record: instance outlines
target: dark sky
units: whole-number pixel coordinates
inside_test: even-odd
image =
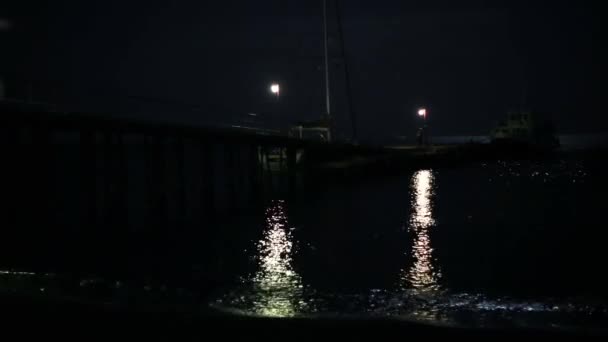
[[[250,112],[258,113],[267,126],[285,125],[294,121],[318,118],[324,107],[323,90],[321,0],[191,1],[113,1],[94,2],[58,0],[44,3],[24,0],[0,5],[0,19],[11,23],[11,30],[1,32],[0,74],[10,95],[23,98],[29,93],[38,100],[70,105],[76,109],[158,119],[202,123],[237,123]],[[353,103],[361,138],[377,139],[413,133],[418,124],[414,109],[427,105],[434,134],[451,135],[485,134],[509,109],[520,108],[523,100],[528,108],[552,115],[560,132],[589,132],[608,131],[599,86],[604,74],[605,42],[600,5],[579,1],[434,1],[342,0],[339,5],[343,23],[346,62],[350,71]],[[350,136],[349,110],[345,95],[344,66],[337,32],[335,6],[330,7],[332,91],[336,125],[341,136]],[[282,95],[277,103],[267,90],[273,80],[282,84]]]

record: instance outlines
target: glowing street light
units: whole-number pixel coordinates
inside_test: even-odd
[[[428,112],[426,108],[422,107],[423,108],[419,108],[417,112],[418,116],[422,117],[424,123],[422,127],[418,129],[417,139],[419,147],[420,146],[429,144],[428,143],[427,122],[427,118]]]
[[[280,88],[279,84],[273,83],[270,87],[270,91],[278,97],[280,94]]]
[[[422,108],[418,110],[418,115],[426,119],[427,114],[427,110],[424,108]]]

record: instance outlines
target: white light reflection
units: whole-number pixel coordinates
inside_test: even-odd
[[[294,270],[292,264],[293,248],[293,239],[284,208],[284,201],[274,201],[266,212],[266,225],[263,239],[258,242],[257,247],[259,263],[259,269],[253,278],[256,296],[254,307],[255,312],[265,316],[286,317],[293,316],[306,305],[302,299],[302,282],[300,277]]]
[[[431,170],[422,170],[415,173],[412,179],[411,187],[413,191],[412,208],[412,213],[409,224],[409,231],[414,234],[414,239],[412,250],[414,261],[413,265],[405,271],[404,280],[406,284],[415,289],[420,290],[437,290],[440,288],[438,281],[441,277],[441,273],[433,264],[433,250],[429,235],[429,230],[434,224],[431,199],[433,195],[434,176]]]
[[[7,275],[26,276],[32,276],[36,275],[36,273],[30,272],[9,271],[4,270],[0,270],[0,275]]]

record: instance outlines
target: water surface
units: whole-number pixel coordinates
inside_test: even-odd
[[[247,228],[259,232],[240,239],[231,236],[224,242],[242,250],[230,257],[235,282],[221,291],[211,305],[217,308],[248,314],[283,317],[300,316],[368,315],[480,326],[505,325],[551,327],[602,327],[607,317],[607,283],[602,266],[608,259],[604,246],[604,213],[608,206],[599,199],[606,185],[599,172],[573,160],[547,163],[503,162],[451,169],[419,170],[401,177],[353,187],[332,188],[320,191],[306,201],[291,202],[281,199],[270,201],[256,223]]]
[[[488,326],[602,329],[608,320],[608,281],[605,276],[605,265],[608,260],[604,219],[608,206],[603,198],[608,188],[601,163],[571,159],[548,162],[502,162],[455,168],[427,169],[405,172],[400,176],[354,184],[315,185],[290,200],[280,197],[271,198],[251,214],[232,217],[214,225],[188,231],[137,230],[124,235],[126,241],[109,238],[78,243],[79,249],[69,248],[72,240],[56,239],[46,243],[54,259],[74,264],[78,272],[17,270],[5,267],[0,273],[0,292],[22,293],[87,301],[195,311],[217,310],[239,314],[275,317],[377,317],[479,327]]]

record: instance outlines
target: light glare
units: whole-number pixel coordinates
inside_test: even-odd
[[[274,94],[279,94],[280,90],[280,86],[277,84],[272,84],[270,88],[271,92]]]

